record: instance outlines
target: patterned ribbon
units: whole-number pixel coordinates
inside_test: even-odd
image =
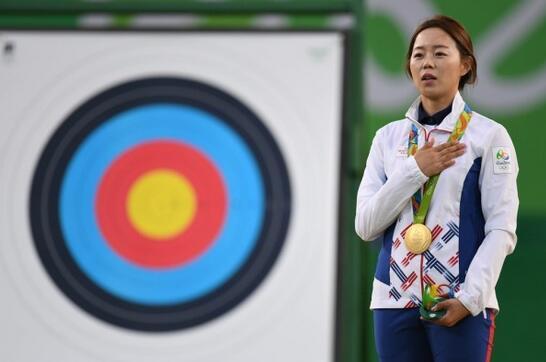
[[[423,224],[429,207],[432,196],[440,175],[440,174],[430,177],[429,179],[425,184],[422,190],[418,189],[412,197],[412,204],[414,215],[414,223]],[[470,121],[472,114],[471,108],[466,104],[458,119],[454,129],[448,138],[448,142],[453,143],[461,139]],[[408,143],[408,155],[413,156],[417,152],[418,146],[418,139],[419,131],[416,125],[412,123],[412,128],[409,134]]]

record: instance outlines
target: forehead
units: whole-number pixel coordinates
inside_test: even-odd
[[[434,47],[441,46],[452,48],[456,47],[455,41],[452,39],[450,35],[443,30],[439,28],[427,28],[419,33],[416,38],[414,45],[414,49],[418,47],[426,48],[430,48]]]

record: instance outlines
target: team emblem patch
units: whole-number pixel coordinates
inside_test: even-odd
[[[496,174],[508,174],[512,173],[512,159],[511,155],[510,148],[506,147],[493,147],[492,151],[493,165],[493,172]]]

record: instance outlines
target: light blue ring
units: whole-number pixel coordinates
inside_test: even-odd
[[[68,165],[61,185],[60,202],[60,214],[61,226],[68,248],[76,263],[90,279],[113,295],[132,302],[150,305],[166,305],[191,301],[212,291],[227,281],[244,263],[255,246],[263,223],[265,199],[261,172],[253,153],[241,137],[222,120],[206,112],[193,107],[167,103],[158,103],[153,105],[140,106],[114,116],[92,132],[79,147]],[[95,200],[98,186],[105,171],[121,154],[138,145],[159,140],[172,140],[193,146],[207,156],[217,168],[225,183],[227,192],[227,216],[221,233],[210,248],[197,259],[179,267],[168,269],[154,269],[141,267],[124,259],[112,250],[100,232],[95,213]]]

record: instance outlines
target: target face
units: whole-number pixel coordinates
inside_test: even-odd
[[[272,136],[257,116],[237,99],[207,84],[180,78],[145,78],[118,85],[95,96],[73,111],[51,137],[42,154],[33,177],[30,204],[30,217],[35,246],[48,274],[65,295],[80,307],[99,319],[125,328],[148,331],[166,331],[186,328],[206,322],[229,311],[251,294],[263,280],[273,265],[284,243],[291,215],[291,191],[287,169],[282,155]]]

